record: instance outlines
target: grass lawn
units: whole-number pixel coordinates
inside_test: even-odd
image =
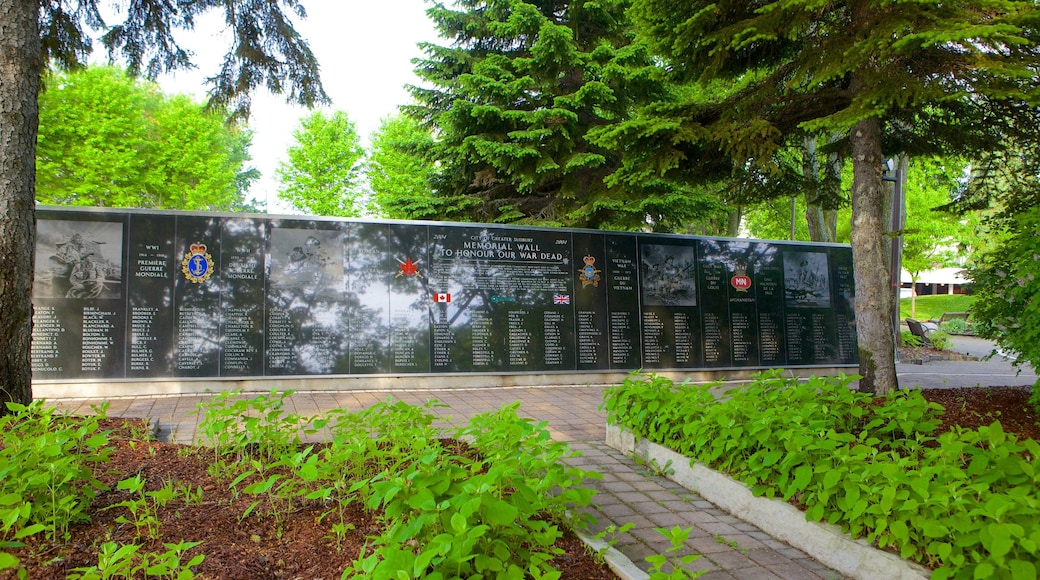
[[[915,314],[911,317],[911,298],[900,299],[900,321],[909,318],[914,318],[918,320],[938,320],[944,312],[961,312],[970,311],[974,299],[972,295],[938,295],[920,296],[916,298],[916,307]]]

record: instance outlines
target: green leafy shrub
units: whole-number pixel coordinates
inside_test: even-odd
[[[948,334],[942,330],[938,330],[928,333],[928,339],[934,348],[941,350],[950,350],[953,346],[952,340]]]
[[[957,318],[942,322],[941,329],[945,332],[951,334],[964,334],[971,331],[971,325],[968,320]]]
[[[74,569],[68,577],[72,580],[92,580],[129,579],[144,577],[154,577],[187,580],[196,578],[192,568],[200,564],[206,556],[200,554],[185,562],[181,561],[186,551],[199,545],[199,542],[164,543],[167,552],[159,553],[142,552],[138,544],[119,544],[115,542],[106,542],[101,547],[98,554],[98,565]]]
[[[235,394],[216,397],[200,409],[205,415],[200,429],[218,449],[214,453],[214,464],[224,466],[229,455],[242,466],[230,485],[257,497],[241,516],[279,519],[301,500],[321,500],[328,508],[321,518],[333,518],[333,532],[340,538],[347,530],[343,509],[355,500],[378,512],[384,523],[383,531],[370,539],[370,551],[361,555],[347,573],[376,578],[555,577],[551,564],[564,525],[581,525],[568,514],[590,504],[594,492],[579,485],[586,478],[598,475],[568,466],[562,460],[575,455],[565,443],[553,441],[545,424],[517,417],[518,403],[474,418],[448,438],[434,425],[436,400],[419,407],[388,399],[356,413],[340,408],[324,416],[302,419],[279,413],[284,397],[271,394],[244,401]],[[299,448],[298,433],[327,430],[331,440],[327,446]],[[293,451],[265,452],[254,432],[261,433]]]
[[[108,435],[100,430],[100,416],[72,419],[44,406],[42,401],[35,401],[29,405],[7,402],[10,413],[0,417],[0,531],[0,550],[22,546],[19,540],[42,533],[49,539],[67,538],[71,524],[85,519],[91,501],[104,486],[93,474],[92,464],[108,461]],[[0,552],[0,569],[17,568],[18,560],[11,554]]]
[[[7,403],[11,413],[0,418],[0,433],[2,440],[0,447],[0,539],[7,540],[21,538],[41,532],[51,539],[67,536],[70,523],[84,520],[91,500],[105,487],[93,476],[92,464],[106,462],[110,453],[106,448],[109,436],[99,428],[100,416],[72,419],[44,406],[41,400],[27,405]]]
[[[903,330],[901,333],[901,340],[903,345],[912,348],[917,348],[923,346],[924,343],[922,338],[914,334],[908,330]]]
[[[200,426],[202,443],[209,446],[216,457],[231,456],[232,460],[223,465],[233,467],[247,456],[266,462],[271,462],[294,450],[301,442],[300,436],[313,419],[287,413],[284,409],[285,401],[294,391],[277,391],[273,389],[268,393],[244,400],[240,390],[222,392],[207,402],[200,402],[195,412],[203,414]]]
[[[976,335],[996,340],[1003,350],[1019,354],[1016,363],[1028,362],[1035,368],[1040,368],[1040,309],[1036,308],[1037,298],[1040,293],[1040,208],[1034,205],[1021,211],[1005,215],[1002,223],[1006,228],[1001,245],[980,257],[969,270],[969,275],[973,280],[975,299],[972,309]]]
[[[566,519],[567,509],[589,506],[593,492],[579,485],[590,473],[565,465],[561,460],[574,455],[566,444],[552,441],[545,423],[536,423],[516,415],[517,403],[495,412],[477,415],[455,437],[471,442],[478,454],[457,454],[438,445],[418,446],[416,455],[397,472],[384,471],[373,478],[367,507],[382,509],[389,530],[374,540],[374,552],[358,560],[355,571],[369,577],[427,578],[480,577],[555,577],[550,561],[558,550],[553,546],[562,535],[560,524]]]
[[[745,482],[756,495],[781,498],[805,506],[807,519],[840,525],[846,532],[935,568],[932,578],[980,578],[1003,574],[1015,578],[1036,578],[1040,556],[1040,500],[1035,493],[1040,483],[1040,444],[1033,440],[1019,441],[1003,432],[999,422],[973,431],[955,429],[936,437],[941,407],[926,401],[919,391],[899,391],[881,399],[849,389],[850,378],[794,380],[774,371],[763,373],[748,385],[732,389],[691,413],[685,401],[707,392],[708,386],[669,387],[660,377],[629,378],[623,385],[607,390],[605,403],[610,421],[639,433],[647,432],[646,424],[666,426],[650,438]],[[649,401],[655,403],[654,418],[642,414]]]

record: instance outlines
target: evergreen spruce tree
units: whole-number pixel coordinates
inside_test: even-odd
[[[663,179],[609,185],[604,181],[621,163],[622,150],[590,144],[585,135],[592,129],[625,121],[639,105],[670,98],[662,74],[644,45],[635,41],[626,14],[629,0],[462,0],[450,8],[441,3],[427,11],[450,46],[424,45],[426,57],[418,62],[417,73],[426,84],[412,89],[418,104],[406,110],[435,129],[439,138],[434,154],[440,166],[433,183],[441,218],[496,222],[534,223],[597,228],[638,228],[650,223],[680,223],[716,207],[692,190]]]

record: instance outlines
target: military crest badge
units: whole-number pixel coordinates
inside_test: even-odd
[[[592,256],[588,255],[583,258],[584,265],[579,272],[579,278],[583,288],[590,285],[594,286],[598,286],[601,278],[600,273],[602,271],[595,267],[596,258]]]
[[[208,280],[211,276],[213,272],[213,260],[211,255],[207,251],[207,245],[196,242],[189,247],[189,251],[185,253],[181,263],[181,269],[186,279],[194,283],[199,284]]]

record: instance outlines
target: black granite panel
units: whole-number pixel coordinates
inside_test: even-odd
[[[430,226],[399,225],[388,225],[390,259],[388,263],[389,303],[389,362],[391,372],[398,373],[430,372],[430,326],[428,316],[431,297],[429,288],[430,272],[430,261],[428,253]]]
[[[146,215],[129,215],[129,224],[128,319],[127,335],[129,363],[126,376],[134,378],[153,378],[174,376],[177,353],[175,338],[176,311],[173,306],[176,280],[183,275],[181,268],[182,255],[178,255],[176,243],[176,221],[168,216]]]
[[[852,258],[849,247],[684,236],[464,224],[340,221],[329,219],[44,208],[39,211],[32,365],[38,379],[302,376],[468,372],[519,372],[739,368],[857,364]]]
[[[221,264],[221,239],[223,219],[218,217],[190,216],[180,215],[176,220],[174,251],[175,268],[179,263],[179,270],[175,272],[173,304],[174,318],[174,346],[173,375],[183,377],[210,377],[219,376],[221,334],[221,297],[230,290]]]
[[[603,271],[607,262],[606,243],[606,236],[602,234],[576,233],[573,237],[573,289],[574,319],[576,342],[576,368],[580,370],[606,370],[610,368],[610,312],[607,298],[609,274]]]
[[[643,369],[697,368],[703,365],[710,348],[721,348],[721,336],[702,334],[716,327],[702,331],[700,327],[700,292],[698,288],[697,247],[696,240],[672,237],[658,238],[643,236],[639,238],[640,299],[642,310],[642,345]],[[704,349],[697,348],[703,341]],[[713,365],[715,359],[709,358]]]
[[[265,339],[265,375],[304,375],[347,374],[350,370],[350,339],[351,305],[345,287],[345,259],[344,224],[326,221],[276,220],[271,223],[267,246],[266,334]]]
[[[639,257],[636,236],[609,235],[605,236],[606,256],[604,263],[603,281],[607,289],[606,307],[608,319],[610,354],[610,368],[619,370],[640,368],[642,363],[641,348],[642,341],[639,275]]]
[[[265,258],[264,252],[267,240],[267,221],[250,218],[225,218],[222,225],[220,262],[222,267],[218,275],[221,282],[220,336],[221,343],[220,376],[253,376],[262,375],[264,362]]]
[[[60,211],[48,220],[39,220],[37,228],[36,265],[34,288],[34,329],[30,356],[34,375],[38,378],[94,378],[121,376],[125,373],[126,279],[126,216],[108,214],[94,215]]]

